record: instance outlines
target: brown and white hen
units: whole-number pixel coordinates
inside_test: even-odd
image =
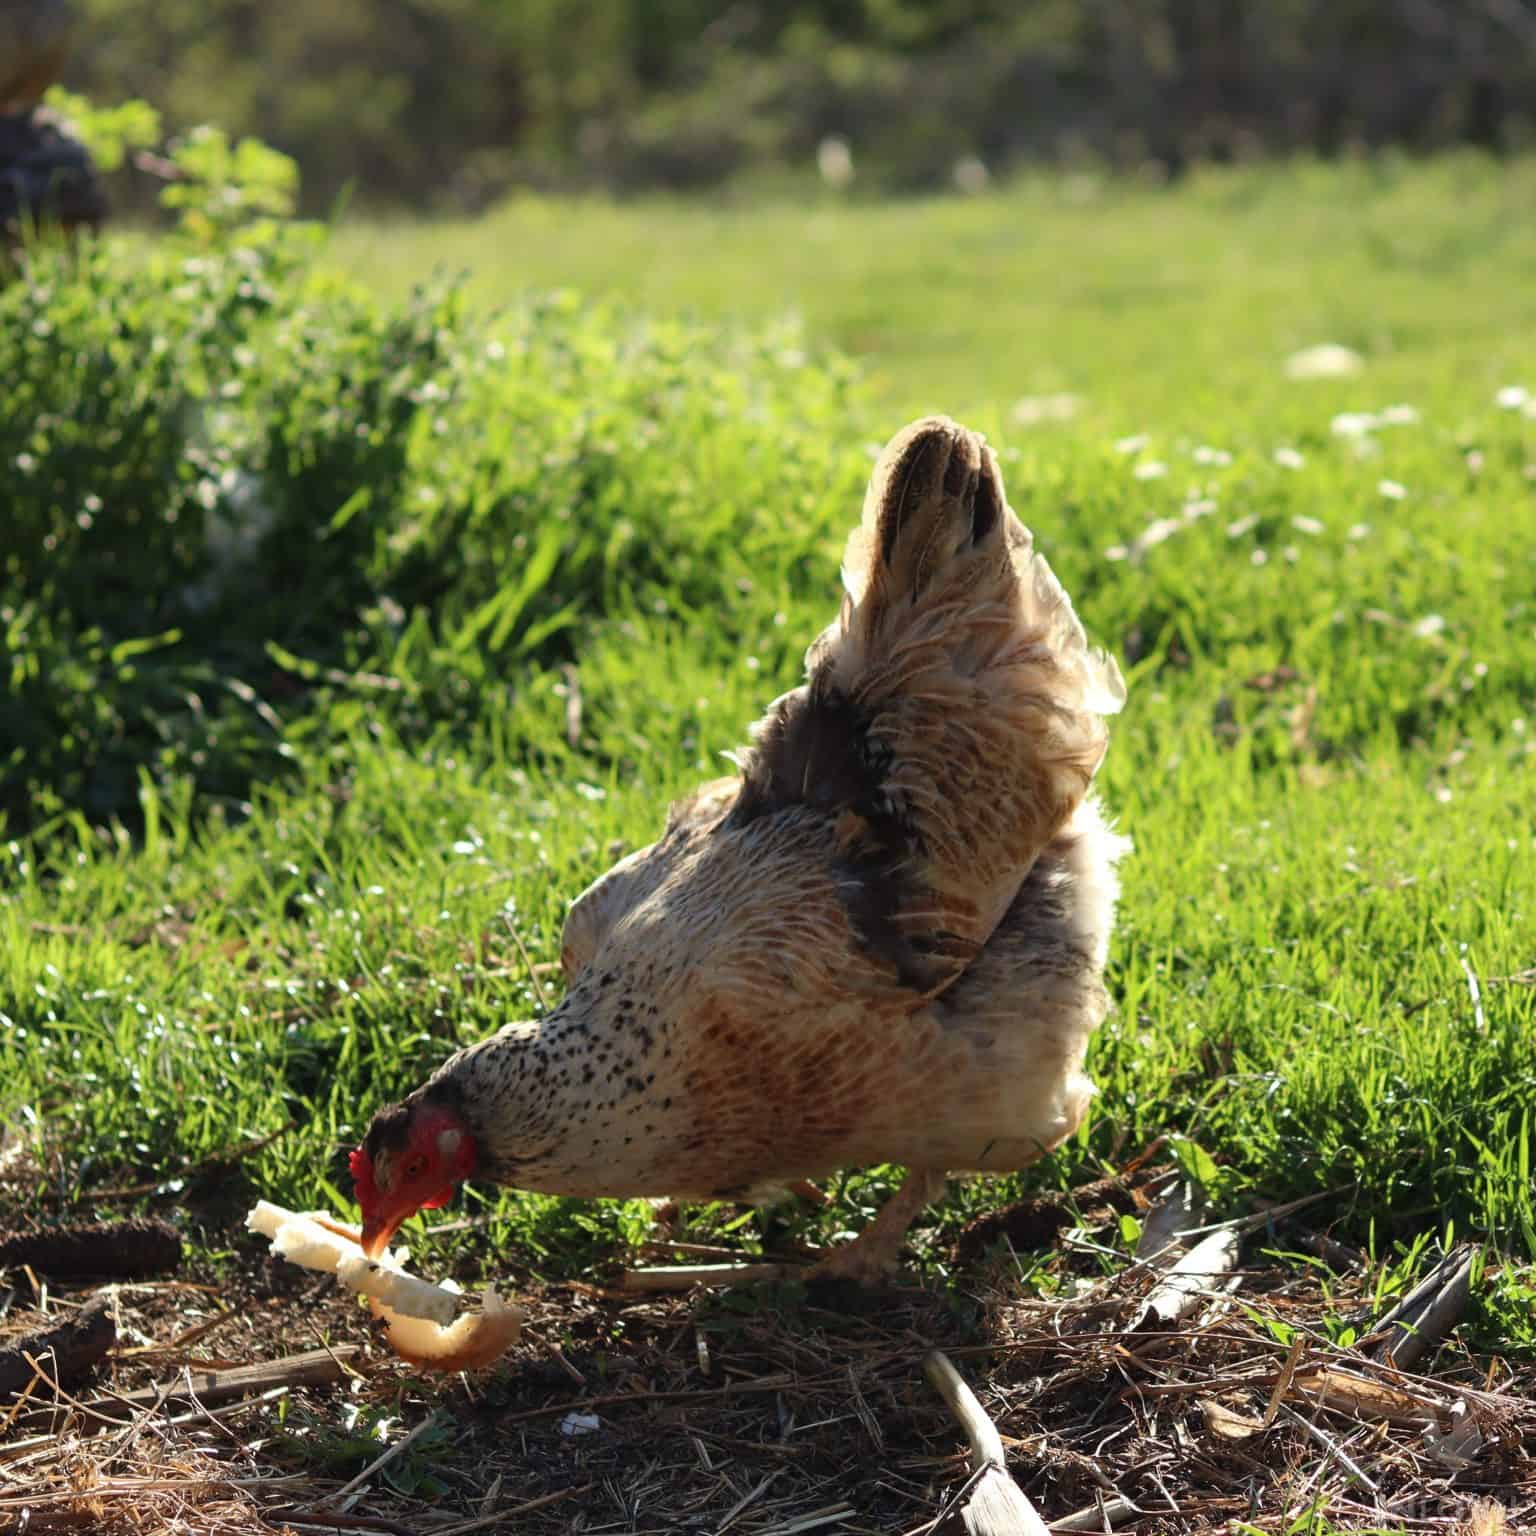
[[[402,1104],[380,1111],[352,1161],[368,1251],[376,1253],[415,1209],[442,1204],[463,1177],[563,1195],[755,1199],[797,1180],[876,1161],[904,1164],[910,1177],[870,1226],[823,1268],[867,1278],[895,1260],[907,1227],[952,1171],[1019,1170],[1056,1146],[1080,1124],[1093,1090],[1081,1071],[1088,1038],[1109,1007],[1101,978],[1117,895],[1115,865],[1124,850],[1089,790],[1125,691],[1115,662],[1089,647],[1067,596],[1005,500],[998,464],[980,437],[941,417],[910,424],[884,450],[845,558],[842,612],[807,652],[807,683],[772,703],[739,759],[740,777],[713,782],[673,808],[661,839],[617,865],[575,901],[564,931],[565,1000],[538,1023],[516,1023],[454,1056]]]

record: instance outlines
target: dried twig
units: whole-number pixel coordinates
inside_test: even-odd
[[[1239,1234],[1230,1228],[1213,1232],[1177,1261],[1147,1298],[1129,1326],[1128,1331],[1138,1331],[1150,1322],[1173,1323],[1188,1313],[1209,1290],[1212,1278],[1228,1276],[1237,1263],[1241,1244]]]
[[[331,1385],[346,1373],[347,1363],[361,1352],[357,1345],[339,1345],[271,1361],[221,1369],[189,1370],[190,1391],[196,1395],[199,1405],[205,1406],[259,1394],[275,1387]],[[118,1425],[120,1421],[107,1417],[106,1410],[124,1407],[136,1409],[164,1401],[188,1400],[188,1388],[179,1381],[168,1387],[160,1386],[109,1395],[81,1404],[98,1421]],[[40,1419],[61,1417],[60,1409],[38,1409],[26,1415],[23,1423],[32,1429]],[[83,1435],[98,1432],[89,1420],[79,1430]]]
[[[1051,1533],[1099,1532],[1123,1523],[1142,1512],[1132,1501],[1121,1496],[1101,1500],[1094,1504],[1051,1523],[1048,1529]]]
[[[407,1434],[389,1446],[367,1466],[331,1495],[330,1502],[337,1502],[369,1481],[375,1473],[396,1459],[427,1432],[445,1421],[439,1412],[434,1412],[426,1417]]]
[[[972,1488],[959,1513],[963,1526],[970,1536],[1049,1536],[1044,1521],[1007,1472],[1003,1447],[998,1431],[952,1363],[940,1350],[931,1350],[923,1362],[924,1373],[958,1421],[969,1443],[974,1477]]]
[[[503,921],[518,951],[536,995],[541,1015],[548,1013],[549,1009],[542,982],[518,929],[511,919],[510,915],[504,915]]]
[[[1379,1493],[1378,1485],[1346,1452],[1317,1425],[1288,1407],[1282,1406],[1281,1412],[1319,1444],[1329,1456],[1337,1462],[1374,1495]]]
[[[1434,1269],[1395,1306],[1373,1331],[1390,1330],[1373,1352],[1374,1357],[1408,1370],[1459,1321],[1470,1299],[1470,1281],[1475,1249],[1464,1244],[1448,1253]]]
[[[626,1270],[620,1278],[620,1289],[640,1293],[665,1293],[691,1290],[697,1286],[734,1286],[782,1278],[798,1269],[803,1272],[804,1266],[765,1262],[644,1267]]]
[[[1305,1333],[1298,1331],[1273,1389],[1260,1428],[1268,1430],[1274,1422],[1284,1397],[1290,1392],[1306,1341]]]

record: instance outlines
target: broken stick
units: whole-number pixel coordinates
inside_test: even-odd
[[[116,1327],[105,1296],[98,1296],[66,1317],[16,1339],[0,1352],[0,1396],[24,1392],[39,1374],[26,1357],[31,1355],[62,1385],[71,1385],[84,1377],[116,1341]]]
[[[686,1291],[698,1286],[734,1286],[784,1278],[797,1272],[804,1272],[804,1267],[766,1262],[689,1265],[647,1266],[626,1270],[620,1278],[620,1289],[631,1292],[660,1293]]]
[[[337,1345],[274,1360],[221,1369],[187,1368],[178,1379],[168,1384],[98,1397],[82,1405],[94,1416],[80,1426],[80,1433],[90,1435],[122,1418],[124,1409],[153,1408],[161,1404],[195,1402],[204,1408],[262,1393],[272,1388],[331,1385],[346,1374],[349,1364],[361,1351],[358,1345]],[[47,1430],[50,1421],[62,1425],[72,1409],[44,1407],[23,1415],[23,1426],[34,1431]]]
[[[963,1529],[970,1536],[1049,1536],[1048,1528],[1039,1514],[1007,1472],[1002,1443],[998,1431],[950,1360],[939,1350],[931,1350],[922,1362],[925,1375],[959,1422],[970,1446],[973,1480],[958,1513]]]
[[[1240,1234],[1229,1229],[1212,1232],[1168,1269],[1164,1278],[1148,1296],[1127,1329],[1133,1332],[1156,1324],[1171,1325],[1191,1311],[1213,1288],[1213,1282],[1226,1279],[1237,1265],[1241,1244]]]
[[[1407,1371],[1459,1322],[1469,1303],[1471,1272],[1475,1251],[1469,1244],[1453,1249],[1372,1331],[1389,1330],[1373,1353],[1375,1358]]]

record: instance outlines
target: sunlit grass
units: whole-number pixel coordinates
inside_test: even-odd
[[[848,346],[873,370],[870,402],[807,401],[808,425],[836,446],[837,488],[786,509],[748,447],[722,430],[706,484],[677,485],[674,516],[697,519],[701,560],[726,560],[717,506],[740,476],[757,486],[739,610],[617,608],[583,642],[575,673],[526,665],[483,693],[464,729],[407,749],[355,702],[351,735],[305,755],[297,781],[262,795],[243,824],[192,826],[180,805],[154,797],[137,846],[66,821],[44,846],[12,845],[0,883],[0,1103],[55,1151],[47,1176],[61,1195],[135,1177],[192,1178],[205,1159],[296,1122],[234,1176],[297,1204],[348,1200],[343,1155],[379,1102],[414,1085],[453,1047],[541,1005],[528,965],[556,958],[563,907],[616,854],[656,835],[667,798],[712,773],[765,701],[795,680],[801,649],[835,606],[837,542],[823,531],[852,521],[867,448],[918,409],[943,408],[993,432],[1015,504],[1074,593],[1091,632],[1125,657],[1132,688],[1100,784],[1135,842],[1110,977],[1118,1005],[1090,1057],[1101,1098],[1081,1134],[1028,1179],[1065,1186],[1178,1130],[1216,1158],[1229,1196],[1347,1188],[1324,1211],[1384,1258],[1424,1234],[1481,1233],[1516,1254],[1536,1255],[1530,1160],[1536,1087],[1536,427],[1514,387],[1533,387],[1536,232],[1512,214],[1534,186],[1532,168],[1461,163],[1418,170],[1301,170],[1204,177],[1176,192],[1040,183],[979,200],[806,210],[522,203],[477,225],[346,229],[335,253],[370,282],[397,291],[435,264],[472,267],[483,300],[556,283],[706,317],[802,314],[809,344]],[[567,1267],[636,1224],[634,1211],[509,1199],[490,1230],[535,1267]],[[1285,376],[1292,351],[1331,340],[1361,353],[1358,374],[1304,382]],[[957,1216],[997,1194],[976,1185],[954,1197]],[[1020,400],[1060,394],[1078,403],[1018,411]],[[1510,1280],[1490,1305],[1518,1312]]]
[[[863,360],[878,398],[896,416],[934,409],[971,413],[986,430],[1004,431],[1019,398],[1072,392],[1094,427],[1116,436],[1142,430],[1294,432],[1312,420],[1315,401],[1358,401],[1365,386],[1379,405],[1406,398],[1427,409],[1479,400],[1525,362],[1536,300],[1523,272],[1536,164],[1458,155],[1426,165],[1388,157],[1352,165],[1201,171],[1171,190],[1088,176],[1031,179],[973,199],[942,197],[874,204],[853,201],[575,202],[529,196],[474,222],[347,224],[335,247],[343,264],[382,291],[401,294],[432,268],[469,272],[474,295],[494,303],[529,288],[566,287],[708,318],[802,316],[811,335]],[[1280,369],[1292,352],[1326,341],[1350,345],[1370,359],[1369,383],[1283,390]]]

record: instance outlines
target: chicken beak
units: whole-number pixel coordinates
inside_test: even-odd
[[[360,1243],[363,1253],[370,1259],[377,1260],[385,1253],[391,1239],[403,1221],[403,1214],[392,1214],[385,1216],[368,1216],[363,1222]]]

